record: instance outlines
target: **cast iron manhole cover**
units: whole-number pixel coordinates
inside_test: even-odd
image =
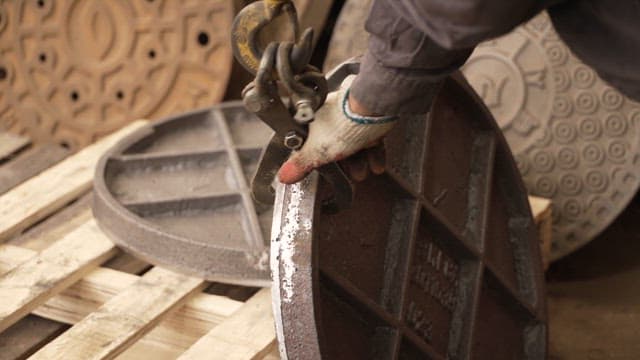
[[[387,173],[356,184],[353,208],[334,215],[323,214],[319,206],[330,191],[315,175],[298,184],[278,188],[273,225],[271,251],[274,311],[282,359],[544,359],[546,352],[546,315],[538,239],[524,187],[505,140],[486,109],[460,75],[448,79],[430,115],[402,118],[387,140]]]
[[[553,237],[551,259],[555,260],[576,250],[594,238],[612,222],[626,207],[640,187],[640,104],[627,98],[601,80],[595,72],[575,57],[557,35],[547,16],[544,12],[504,37],[480,45],[462,70],[471,84],[482,97],[502,129],[513,152],[528,190],[532,194],[553,199]],[[368,37],[363,26],[371,0],[349,0],[345,5],[337,24],[325,65],[325,69],[365,51]]]
[[[233,2],[229,0],[147,1],[16,0],[0,2],[0,129],[28,135],[35,141],[57,141],[75,150],[123,126],[126,122],[140,118],[154,119],[213,104],[222,99],[231,72],[232,56],[229,40],[233,11]]]
[[[270,210],[257,214],[249,192],[248,181],[253,175],[263,145],[269,141],[271,130],[246,110],[241,102],[234,102],[209,109],[192,112],[149,125],[120,142],[103,157],[97,167],[95,181],[94,213],[100,225],[115,243],[146,261],[211,280],[246,285],[269,286],[268,242],[272,216]]]

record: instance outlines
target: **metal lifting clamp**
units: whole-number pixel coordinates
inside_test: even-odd
[[[252,192],[255,202],[269,208],[274,202],[274,190],[271,185],[279,168],[287,159],[292,151],[300,149],[304,144],[308,134],[308,124],[314,120],[315,112],[325,101],[328,91],[327,81],[321,71],[309,64],[312,52],[313,29],[307,29],[299,36],[299,26],[294,5],[288,0],[263,0],[248,5],[235,17],[232,30],[232,38],[234,57],[256,77],[243,91],[242,95],[246,108],[257,116],[275,131],[270,143],[263,150],[257,170],[252,181]],[[324,203],[323,210],[333,212],[350,207],[353,195],[351,182],[337,163],[331,163],[318,168],[319,173],[333,188],[333,196]],[[290,41],[270,42],[263,50],[258,43],[258,34],[279,15],[287,15],[289,26],[293,29],[294,39]]]

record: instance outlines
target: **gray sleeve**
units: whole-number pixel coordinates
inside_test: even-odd
[[[535,15],[553,0],[374,0],[365,28],[370,34],[369,48],[362,60],[361,72],[352,85],[351,94],[371,111],[378,114],[422,113],[427,111],[442,79],[462,65],[478,43],[503,34]]]

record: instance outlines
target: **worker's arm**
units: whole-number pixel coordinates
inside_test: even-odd
[[[463,64],[478,43],[504,34],[536,14],[552,2],[548,0],[375,0],[365,27],[370,34],[369,48],[362,61],[361,75],[355,80],[351,93],[352,98],[374,113],[386,114],[417,113],[427,112],[430,106],[434,85]]]
[[[370,34],[369,48],[362,60],[360,72],[349,89],[344,88],[333,94],[316,115],[315,121],[311,124],[308,142],[284,164],[278,176],[283,183],[297,182],[313,169],[326,163],[347,157],[376,142],[392,128],[394,116],[407,113],[418,114],[427,112],[444,78],[462,65],[479,42],[505,33],[534,15],[554,0],[375,0],[365,27]]]

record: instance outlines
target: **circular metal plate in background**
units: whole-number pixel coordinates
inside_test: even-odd
[[[469,81],[482,97],[499,123],[513,151],[527,187],[532,194],[553,199],[553,238],[551,259],[555,260],[577,249],[591,240],[615,220],[633,198],[640,186],[640,104],[629,99],[607,84],[590,68],[577,59],[560,39],[552,26],[547,14],[543,13],[510,34],[484,44],[476,49],[463,69]]]
[[[387,173],[356,184],[353,207],[334,215],[321,213],[320,204],[331,191],[315,175],[296,185],[279,187],[274,212],[271,251],[274,311],[282,359],[542,359],[546,352],[546,319],[542,272],[537,235],[522,182],[505,140],[480,101],[459,74],[447,81],[428,118],[421,116],[403,118],[387,139]]]
[[[480,45],[463,68],[464,73],[470,83],[482,97],[502,129],[513,152],[529,193],[553,199],[553,237],[551,259],[555,260],[576,250],[594,238],[622,212],[640,187],[640,104],[627,98],[601,80],[594,71],[576,58],[559,38],[552,26],[545,12],[503,37]],[[325,64],[325,69],[366,50],[368,36],[363,28],[371,0],[348,0],[340,15]]]
[[[146,261],[210,280],[243,285],[266,286],[270,284],[268,242],[272,216],[271,210],[257,214],[249,192],[249,181],[256,167],[262,147],[268,142],[272,132],[260,121],[245,110],[242,102],[235,102],[170,118],[147,126],[120,142],[103,157],[98,165],[94,182],[94,214],[101,227],[117,245]]]
[[[77,149],[118,128],[129,121],[141,118],[153,119],[216,103],[223,98],[231,70],[230,26],[233,16],[233,3],[229,0],[152,0],[148,1],[19,0],[0,2],[0,129],[27,135],[37,142],[56,141],[72,148]]]

